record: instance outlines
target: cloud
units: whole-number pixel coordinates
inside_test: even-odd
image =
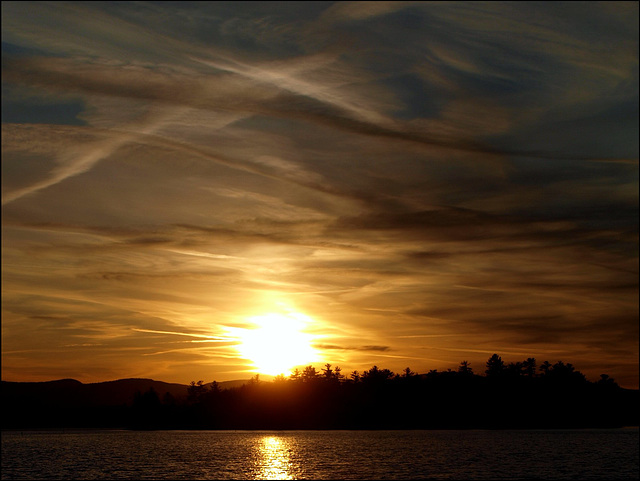
[[[412,6],[419,5],[420,2],[382,1],[364,1],[362,2],[342,2],[334,4],[325,10],[320,18],[321,21],[331,21],[335,22],[367,19],[373,17],[382,16]]]
[[[236,377],[246,364],[225,341],[221,326],[238,325],[283,301],[313,318],[319,350],[346,369],[368,367],[382,356],[396,372],[410,361],[414,371],[455,367],[463,353],[476,367],[492,353],[550,355],[597,370],[595,357],[633,381],[637,326],[638,161],[637,156],[637,4],[512,4],[400,2],[258,4],[249,10],[230,3],[172,4],[43,4],[36,10],[11,2],[3,4],[3,95],[13,106],[72,105],[85,109],[72,117],[85,125],[68,125],[68,112],[47,123],[2,124],[3,295],[3,341],[13,373],[35,375],[51,352],[62,353],[56,371],[68,375],[73,358],[96,344],[97,356],[76,369],[90,379],[127,372],[119,359],[125,352],[136,373],[185,383],[184,375],[210,379],[217,372]]]
[[[33,58],[29,59],[8,59],[3,70],[3,79],[8,82],[22,82],[50,89],[101,96],[106,95],[214,111],[235,112],[247,115],[265,115],[311,122],[352,133],[416,144],[426,147],[442,147],[456,151],[495,155],[520,155],[549,159],[580,159],[586,156],[556,151],[551,153],[536,149],[496,148],[482,140],[477,131],[474,137],[460,120],[474,125],[476,130],[487,123],[478,120],[477,111],[483,112],[482,106],[467,101],[461,112],[452,102],[442,120],[416,121],[403,124],[374,110],[363,109],[357,99],[333,93],[324,86],[281,73],[277,64],[274,70],[248,66],[241,68],[224,67],[232,75],[216,74],[203,76],[194,72],[188,74],[178,71],[151,69],[140,66],[134,66],[124,69],[119,66],[62,59]],[[497,117],[506,117],[504,110],[490,113],[494,130]],[[212,66],[219,67],[223,64],[207,62]],[[498,129],[504,132],[506,125]]]
[[[314,344],[314,348],[325,350],[344,350],[367,351],[377,351],[382,352],[389,351],[391,347],[387,346],[368,345],[360,346],[344,346],[332,344],[316,343],[318,344]]]
[[[75,148],[65,155],[57,159],[59,165],[52,169],[50,177],[28,186],[3,194],[2,199],[2,206],[29,194],[39,191],[63,181],[70,177],[78,175],[88,171],[98,162],[110,156],[120,147],[139,138],[137,133],[124,133],[119,135],[95,142],[89,145],[83,145],[78,153]],[[153,114],[153,120],[126,127],[127,130],[134,128],[143,135],[152,133],[157,130],[171,118],[184,114],[184,109],[177,112],[164,113],[156,110]]]

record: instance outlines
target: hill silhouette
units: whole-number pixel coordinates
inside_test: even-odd
[[[187,385],[166,383],[149,379],[127,379],[86,385],[72,379],[36,383],[2,382],[1,400],[5,411],[2,421],[2,429],[56,428],[201,429],[433,429],[574,428],[638,426],[639,390],[622,389],[605,373],[596,383],[589,381],[569,363],[545,361],[538,366],[533,357],[521,362],[505,364],[496,353],[488,359],[483,375],[476,374],[468,362],[462,361],[456,371],[413,373],[409,367],[399,374],[376,366],[361,373],[354,371],[347,377],[329,363],[321,371],[310,365],[288,377],[279,376],[268,382],[255,377],[249,380],[205,383],[200,381]]]
[[[1,381],[0,400],[5,411],[1,424],[2,429],[61,427],[127,427],[125,420],[127,413],[139,394],[152,390],[164,398],[173,399],[177,402],[184,402],[187,398],[189,386],[184,384],[170,383],[143,378],[128,378],[118,380],[86,384],[74,379],[67,379],[39,382],[19,382]],[[250,381],[246,379],[218,383],[221,389],[238,387]],[[203,385],[208,388],[212,383]]]

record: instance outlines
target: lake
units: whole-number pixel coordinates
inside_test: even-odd
[[[2,479],[335,479],[639,479],[639,432],[637,428],[580,430],[532,430],[354,431],[72,431],[64,432],[42,431],[2,431]]]

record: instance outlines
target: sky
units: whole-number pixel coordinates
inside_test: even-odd
[[[2,380],[39,381],[70,378],[89,383],[135,377],[182,383],[249,378],[277,358],[292,366],[338,364],[345,374],[377,366],[397,372],[456,369],[463,359],[479,374],[494,352],[508,363],[527,359],[570,362],[593,382],[606,372],[624,387],[638,388],[638,2],[15,2],[2,2]]]

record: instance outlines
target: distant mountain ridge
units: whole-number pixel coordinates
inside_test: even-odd
[[[168,393],[176,399],[187,398],[189,385],[170,383],[144,378],[127,378],[95,383],[83,383],[74,379],[65,379],[37,382],[27,382],[1,381],[1,388],[0,393],[3,405],[39,399],[46,400],[47,404],[70,406],[104,406],[131,405],[135,399],[136,393],[142,394],[152,389],[162,398]],[[249,381],[249,379],[218,382],[218,386],[222,389],[228,389],[241,386]],[[209,388],[212,383],[208,383],[204,385]]]

